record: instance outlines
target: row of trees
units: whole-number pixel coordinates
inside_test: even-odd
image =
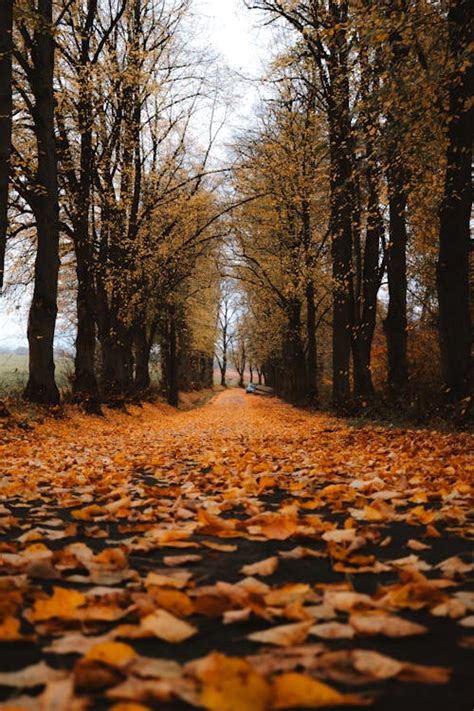
[[[317,406],[321,401],[321,386],[330,381],[336,408],[371,400],[380,382],[380,353],[386,352],[385,387],[393,402],[404,402],[417,386],[417,362],[440,353],[439,380],[447,399],[466,409],[472,386],[471,327],[469,305],[472,89],[472,14],[467,0],[249,0],[245,3],[278,30],[281,50],[271,65],[263,86],[264,102],[257,120],[236,140],[232,171],[215,163],[213,147],[223,111],[216,85],[220,84],[209,59],[193,45],[188,17],[192,0],[40,0],[31,2],[3,0],[0,5],[0,285],[32,285],[28,327],[30,373],[24,396],[35,402],[57,404],[60,395],[55,381],[54,346],[58,308],[74,299],[75,357],[74,398],[96,412],[102,401],[119,403],[148,389],[150,354],[157,345],[168,402],[177,404],[179,387],[211,385],[215,347],[223,383],[230,356],[243,384],[246,363],[290,401]],[[416,339],[427,344],[421,359],[412,347]]]
[[[409,345],[425,328],[438,330],[445,397],[465,410],[472,388],[471,328],[469,306],[469,275],[471,188],[470,183],[473,67],[471,7],[465,0],[438,2],[422,0],[394,0],[372,3],[362,0],[310,0],[292,3],[286,0],[254,0],[248,4],[281,25],[285,47],[273,63],[267,79],[267,98],[257,126],[244,135],[237,146],[234,185],[240,199],[253,197],[235,213],[233,247],[234,265],[245,289],[253,346],[270,382],[290,401],[318,405],[322,361],[332,356],[332,400],[339,409],[354,401],[367,402],[374,394],[372,353],[382,324],[387,355],[387,389],[392,400],[403,402],[416,387]]]
[[[150,386],[149,363],[153,344],[159,343],[163,376],[170,403],[177,404],[179,382],[211,385],[218,281],[217,252],[222,208],[216,196],[221,173],[209,165],[215,135],[216,96],[209,60],[190,43],[188,16],[190,0],[49,0],[26,3],[2,0],[0,22],[0,286],[3,282],[6,243],[9,282],[34,282],[28,321],[29,377],[24,396],[34,402],[56,404],[60,395],[55,381],[54,342],[59,297],[76,299],[75,369],[73,383],[74,398],[96,412],[102,400],[118,403]],[[196,125],[210,127],[196,136]]]

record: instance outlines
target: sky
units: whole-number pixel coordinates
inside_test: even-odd
[[[265,60],[271,38],[270,30],[264,26],[258,13],[252,12],[245,7],[243,0],[195,0],[194,7],[206,23],[209,36],[212,45],[222,56],[229,67],[235,70],[257,76]]]
[[[195,15],[199,43],[210,47],[222,59],[222,63],[231,70],[232,82],[238,98],[229,117],[226,135],[230,137],[234,129],[241,127],[251,116],[254,105],[259,99],[255,80],[261,75],[271,48],[271,30],[263,24],[260,14],[246,9],[243,0],[194,0],[193,11]],[[28,301],[25,297],[15,303],[12,299],[0,297],[0,348],[14,348],[27,345],[26,332]]]

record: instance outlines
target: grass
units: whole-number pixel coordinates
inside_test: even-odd
[[[0,396],[14,395],[23,389],[26,384],[28,377],[28,355],[21,355],[13,353],[0,353]],[[67,386],[69,377],[72,371],[73,362],[70,358],[64,357],[58,357],[56,361],[56,372],[58,387],[63,388]]]

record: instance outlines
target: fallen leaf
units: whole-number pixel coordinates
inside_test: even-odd
[[[48,682],[62,679],[68,674],[63,670],[56,670],[50,667],[43,661],[36,664],[26,667],[18,671],[10,672],[0,672],[0,685],[5,686],[22,688],[23,687],[32,687],[46,684]]]
[[[194,554],[187,554],[189,555],[175,556],[165,556],[163,559],[164,564],[168,566],[183,565],[187,563],[191,563],[201,561],[203,556]]]
[[[234,623],[248,620],[251,614],[251,608],[244,608],[240,610],[231,610],[224,612],[223,619],[224,624],[232,624]]]
[[[86,659],[91,660],[98,661],[111,666],[121,668],[127,666],[137,655],[134,649],[125,643],[111,641],[96,644],[90,648],[86,655]]]
[[[431,548],[432,547],[426,544],[425,544],[420,541],[412,539],[408,540],[408,541],[406,545],[411,549],[417,551],[426,550]]]
[[[367,704],[367,702],[353,695],[343,695],[335,689],[305,674],[289,672],[274,677],[272,684],[272,708],[279,709],[304,708],[316,708],[347,705]]]
[[[203,541],[203,545],[211,549],[216,550],[222,552],[234,552],[238,550],[238,546],[234,544],[226,544],[210,541]]]
[[[352,614],[349,618],[349,625],[358,633],[370,635],[375,635],[380,634],[388,637],[395,638],[424,634],[429,630],[424,626],[393,615],[382,614],[378,613],[372,614]]]
[[[192,577],[192,573],[182,570],[177,570],[173,571],[167,571],[163,573],[150,572],[147,576],[145,583],[146,587],[156,586],[157,587],[166,587],[166,586],[179,589],[184,588]]]
[[[65,619],[73,617],[79,607],[85,605],[86,601],[86,597],[81,593],[75,590],[57,587],[53,587],[53,596],[44,600],[40,599],[36,601],[30,614],[31,621],[42,621],[57,617]]]
[[[273,574],[278,567],[278,556],[273,556],[252,564],[249,564],[242,566],[241,571],[243,573],[250,576],[257,575],[267,576]]]
[[[377,679],[388,679],[396,676],[404,669],[404,664],[392,658],[374,651],[368,650],[353,650],[351,654],[354,668],[360,672]]]
[[[157,610],[157,611],[143,618],[140,623],[140,628],[145,632],[153,635],[168,642],[177,643],[181,642],[196,634],[199,631],[194,627],[183,620],[176,617],[165,610]]]
[[[247,638],[253,641],[268,644],[272,644],[280,646],[289,646],[302,643],[306,640],[313,623],[311,621],[285,625],[282,625],[258,632],[251,633]]]
[[[0,624],[0,641],[7,642],[17,641],[25,639],[25,637],[20,631],[21,624],[20,620],[16,618],[11,616],[7,616]]]
[[[261,675],[254,671],[248,662],[242,659],[225,656],[221,654],[215,653],[209,656],[207,666],[200,669],[199,677],[202,683],[201,702],[202,706],[210,711],[263,711],[268,708],[271,693],[269,685]]]
[[[323,639],[350,639],[354,637],[354,628],[350,625],[337,622],[328,622],[315,625],[310,628],[310,634],[314,635]]]

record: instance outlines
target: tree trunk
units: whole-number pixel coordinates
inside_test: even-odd
[[[135,330],[134,346],[135,360],[135,373],[134,384],[137,391],[146,391],[150,386],[151,382],[149,370],[149,364],[151,348],[151,344],[146,336],[146,329],[144,325],[139,325]]]
[[[131,389],[133,365],[131,331],[121,321],[117,314],[112,313],[110,321],[110,330],[101,338],[102,356],[102,389],[104,397],[108,404],[118,407],[123,407]]]
[[[472,12],[468,0],[451,0],[449,5],[448,22],[450,58],[453,64],[449,93],[449,111],[447,161],[444,194],[440,215],[439,254],[437,268],[437,287],[439,307],[439,332],[444,382],[448,401],[456,402],[472,394],[471,328],[469,302],[469,270],[470,220],[472,197],[471,170],[472,154],[472,129],[474,114],[471,101],[474,79],[474,65],[467,60],[468,46],[472,39]]]
[[[284,363],[287,370],[286,375],[287,381],[284,387],[284,392],[286,399],[296,404],[303,404],[306,398],[306,367],[304,350],[301,335],[301,306],[300,302],[296,300],[292,300],[289,305],[288,314],[288,323],[284,349]]]
[[[306,288],[307,326],[307,350],[306,361],[307,383],[307,396],[308,404],[313,407],[317,407],[318,403],[318,386],[317,379],[318,375],[317,358],[316,327],[316,312],[314,299],[315,295],[313,282],[309,281]]]
[[[74,237],[75,243],[77,286],[76,306],[77,310],[77,324],[75,364],[75,375],[73,385],[73,390],[76,401],[82,402],[88,412],[100,414],[100,401],[99,390],[95,370],[96,332],[96,293],[92,270],[93,255],[89,244],[88,225],[87,215],[83,214],[76,224]]]
[[[226,381],[227,361],[227,357],[225,352],[222,357],[222,360],[219,366],[221,375],[221,386],[226,387]]]
[[[89,277],[84,275],[84,265],[81,259],[78,259],[76,268],[78,280],[77,291],[77,325],[75,363],[75,375],[73,385],[73,390],[76,401],[81,402],[85,407],[86,411],[92,414],[101,414],[99,391],[95,371],[96,330],[95,325],[95,294],[89,282]]]
[[[32,86],[35,98],[34,121],[38,152],[37,173],[37,182],[39,189],[33,200],[33,207],[37,228],[37,252],[35,264],[34,291],[28,319],[29,361],[29,378],[23,396],[30,401],[46,404],[59,404],[59,393],[55,380],[54,352],[53,347],[57,308],[57,294],[59,263],[59,214],[56,141],[54,131],[54,96],[53,85],[54,63],[54,43],[52,31],[52,0],[38,0],[40,21],[34,35],[32,54],[33,63]]]
[[[350,397],[350,366],[352,311],[352,241],[353,193],[351,186],[352,174],[351,137],[349,91],[348,48],[346,37],[347,2],[343,1],[337,4],[332,4],[333,20],[337,27],[332,45],[328,62],[330,80],[330,92],[328,98],[328,117],[330,152],[330,219],[332,239],[333,283],[334,294],[333,317],[333,402],[336,407],[341,408]]]
[[[92,136],[90,124],[92,108],[88,92],[91,88],[86,85],[80,90],[82,94],[78,107],[78,117],[81,134],[80,145],[80,173],[77,192],[76,217],[74,228],[74,239],[76,259],[77,287],[77,327],[75,369],[75,376],[73,388],[76,399],[84,402],[88,411],[100,413],[100,401],[98,385],[95,370],[96,328],[96,299],[94,275],[94,258],[92,246],[90,242],[89,225],[93,163]],[[88,58],[88,42],[83,49],[83,61],[86,65]]]
[[[362,273],[362,301],[357,319],[353,341],[353,355],[354,393],[357,398],[369,398],[373,396],[374,392],[371,374],[371,351],[376,322],[376,315],[377,297],[381,282],[382,269],[379,264],[379,256],[383,230],[383,222],[380,212],[378,191],[372,169],[370,164],[367,169],[367,188],[368,192],[367,221]]]
[[[402,169],[399,156],[395,156],[393,162],[388,171],[389,211],[389,244],[386,252],[389,296],[389,303],[387,316],[384,322],[384,329],[387,341],[388,361],[388,382],[390,395],[395,398],[402,398],[408,383],[407,337],[407,285],[406,262],[407,231],[406,224],[406,206],[407,202]]]
[[[0,4],[0,294],[3,287],[6,243],[8,224],[8,205],[10,166],[12,121],[12,38],[13,0],[3,0]]]
[[[179,401],[178,366],[177,349],[176,317],[173,309],[170,312],[168,327],[168,365],[167,369],[168,381],[168,404],[174,407],[178,407]]]

